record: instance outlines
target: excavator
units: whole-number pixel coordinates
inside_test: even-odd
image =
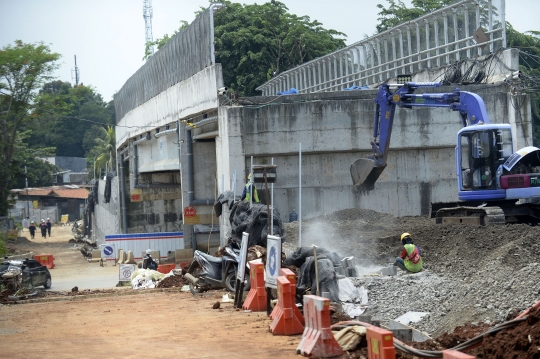
[[[512,130],[510,124],[490,123],[483,99],[477,94],[457,89],[448,93],[431,93],[415,94],[416,89],[440,87],[440,82],[406,82],[402,84],[384,84],[380,86],[375,102],[376,106],[373,135],[371,142],[372,152],[364,158],[358,159],[351,165],[350,170],[354,186],[360,191],[370,191],[374,189],[376,181],[386,167],[395,112],[397,106],[409,109],[416,107],[445,107],[459,113],[463,127],[457,134],[455,157],[459,201],[455,207],[443,208],[436,212],[436,223],[456,222],[487,225],[487,215],[483,207],[500,207],[504,214],[506,223],[525,223],[536,224],[540,223],[540,204],[534,201],[540,198],[540,148],[529,146],[514,152],[514,143]]]

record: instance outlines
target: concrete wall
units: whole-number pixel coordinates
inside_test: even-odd
[[[365,208],[400,216],[427,214],[430,202],[457,201],[457,183],[455,171],[454,152],[457,131],[461,128],[459,114],[445,108],[406,109],[398,108],[396,112],[387,167],[370,193],[357,193],[352,184],[349,168],[351,163],[368,153],[373,124],[375,91],[358,91],[286,96],[266,106],[220,108],[220,136],[217,142],[218,174],[230,178],[236,169],[238,175],[236,186],[241,190],[249,169],[250,157],[254,156],[254,164],[269,164],[272,157],[278,166],[277,181],[275,185],[274,202],[284,220],[288,222],[288,214],[294,209],[298,210],[298,143],[302,143],[302,212],[304,219],[346,208]],[[484,100],[492,123],[509,123],[513,126],[516,149],[532,144],[530,105],[528,96],[517,98],[508,93],[506,86],[502,85],[473,85],[462,89],[480,94]],[[272,98],[254,98],[255,103],[267,103]],[[452,86],[429,92],[452,92]]]
[[[105,244],[105,235],[121,233],[121,214],[120,209],[121,207],[119,193],[119,179],[116,175],[111,182],[111,195],[109,203],[105,203],[104,196],[106,181],[99,179],[98,196],[99,203],[94,206],[94,211],[92,221],[92,239],[98,244]]]
[[[217,91],[223,84],[221,68],[221,64],[216,64],[206,68],[188,79],[180,82],[134,109],[130,111],[122,118],[117,121],[118,125],[116,133],[116,143],[117,149],[125,145],[127,140],[136,136],[144,134],[148,131],[154,134],[153,129],[172,123],[176,123],[177,120],[213,109],[218,108],[218,98]]]

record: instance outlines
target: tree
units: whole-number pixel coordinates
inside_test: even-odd
[[[343,39],[346,35],[337,31],[324,29],[319,21],[311,21],[308,16],[298,16],[287,13],[288,9],[282,2],[273,0],[261,5],[244,5],[225,1],[226,7],[215,15],[214,22],[215,26],[216,62],[222,63],[224,82],[227,86],[243,95],[256,95],[255,88],[267,81],[275,74],[282,72],[345,46]]]
[[[224,83],[229,87],[242,95],[255,95],[257,87],[270,79],[273,75],[334,51],[345,46],[344,39],[340,38],[347,36],[339,31],[324,29],[319,21],[311,21],[308,16],[298,16],[287,13],[288,9],[282,2],[273,0],[261,5],[244,5],[227,1],[220,1],[227,6],[214,16],[214,29],[216,48],[216,62],[222,64]],[[167,34],[163,37],[147,44],[145,48],[145,60],[149,55],[149,47],[156,44],[159,49],[171,39]],[[181,21],[182,25],[179,30],[174,32],[173,36],[188,26],[187,22]],[[196,15],[203,12],[197,10]]]
[[[98,129],[101,133],[94,139],[96,145],[87,153],[87,160],[90,165],[91,162],[98,174],[101,169],[110,170],[113,168],[116,161],[116,147],[114,127],[108,126],[107,131],[101,127]]]
[[[12,45],[7,45],[0,50],[0,215],[6,215],[8,207],[8,185],[13,179],[12,175],[9,170],[13,158],[19,131],[24,123],[30,120],[34,108],[37,91],[44,83],[52,79],[52,74],[59,66],[56,61],[60,58],[59,54],[51,52],[48,46],[42,43],[26,44],[18,40]]]

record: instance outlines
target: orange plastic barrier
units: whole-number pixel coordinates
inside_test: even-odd
[[[332,333],[330,325],[330,313],[329,309],[330,303],[329,299],[312,295],[304,295],[304,313],[306,324],[301,341],[295,352],[304,356],[324,357],[330,357],[339,356],[344,353]]]
[[[367,328],[366,338],[368,345],[368,359],[395,359],[395,348],[393,342],[393,332],[374,326],[372,326]]]
[[[290,269],[286,268],[280,268],[280,276],[284,276],[288,279],[291,284],[291,288],[293,303],[295,303],[294,299],[296,294],[296,275]],[[296,305],[294,304],[293,309],[295,316],[300,322],[304,327],[305,323],[304,317]],[[281,308],[278,300],[278,303],[274,307],[272,312],[270,315],[270,319],[274,319],[280,314]]]
[[[250,269],[250,280],[251,288],[246,299],[243,304],[242,308],[245,310],[258,311],[267,311],[266,302],[267,298],[264,277],[264,265],[259,261],[249,261]]]
[[[168,274],[171,270],[175,269],[176,265],[177,264],[160,264],[162,265],[158,265],[158,267],[157,271],[164,274]]]
[[[295,286],[284,276],[277,276],[277,283],[278,303],[280,307],[279,313],[270,325],[270,331],[275,335],[293,335],[302,333],[304,329],[302,324],[295,315],[294,308],[296,308],[294,296],[295,291],[290,288]]]
[[[53,255],[51,254],[40,254],[38,255],[34,255],[34,259],[38,261],[41,265],[45,266],[50,269],[51,269],[55,268],[54,259],[55,259]]]
[[[473,359],[476,357],[471,355],[457,351],[453,350],[445,350],[441,353],[443,353],[443,359]]]

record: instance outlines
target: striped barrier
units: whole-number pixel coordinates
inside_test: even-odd
[[[277,276],[277,287],[279,310],[276,316],[270,326],[270,331],[275,335],[293,335],[302,333],[304,331],[304,327],[295,314],[294,308],[298,309],[295,304],[295,291],[293,290],[294,286],[285,276]]]
[[[312,356],[325,358],[343,355],[343,351],[333,335],[330,324],[330,310],[329,312],[330,303],[329,299],[312,295],[304,295],[304,313],[306,324],[301,341],[295,352],[304,356]]]
[[[395,359],[396,352],[393,341],[393,332],[374,326],[371,326],[367,328],[366,338],[368,345],[368,359]]]
[[[250,269],[250,278],[251,288],[246,299],[243,304],[242,308],[245,310],[258,311],[266,311],[267,307],[266,302],[267,298],[264,277],[264,264],[259,261],[249,261]]]
[[[284,268],[280,268],[280,276],[284,276],[288,279],[291,284],[291,290],[292,294],[291,294],[295,304],[296,288],[296,276],[290,269]],[[296,305],[294,305],[293,310],[295,315],[304,327],[305,323],[304,317]],[[279,301],[274,307],[272,312],[270,315],[270,319],[275,319],[279,314],[281,310],[280,306]]]

